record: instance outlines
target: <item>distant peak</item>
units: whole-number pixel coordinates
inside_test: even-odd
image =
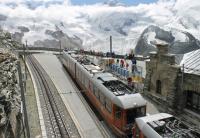
[[[124,6],[124,4],[120,3],[119,0],[108,0],[104,2],[104,4],[112,7],[117,6]]]

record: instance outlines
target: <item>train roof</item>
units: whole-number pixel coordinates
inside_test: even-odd
[[[115,104],[124,109],[128,109],[133,108],[144,106],[146,105],[146,102],[140,94],[134,91],[134,89],[129,88],[127,85],[120,81],[110,73],[97,73],[99,74],[95,74],[94,78],[95,77],[97,81],[103,85],[99,87],[103,89],[104,89],[103,86],[109,91],[110,91],[109,93],[106,91],[102,91],[105,95],[111,99]]]
[[[189,127],[185,124],[171,115],[166,113],[158,113],[160,114],[151,115],[143,117],[137,118],[136,119],[137,126],[138,126],[144,135],[148,138],[169,138],[173,137],[184,138],[196,138],[200,137],[200,135],[196,129]]]
[[[101,84],[103,85],[98,85],[99,89],[101,89],[103,94],[115,103],[115,104],[124,109],[128,109],[133,108],[144,106],[146,105],[146,102],[142,96],[133,89],[129,87],[124,83],[117,78],[112,74],[108,72],[104,72],[99,66],[94,64],[90,62],[86,56],[79,55],[74,52],[70,52],[72,58],[76,60],[78,62],[91,74],[93,79],[95,83]]]

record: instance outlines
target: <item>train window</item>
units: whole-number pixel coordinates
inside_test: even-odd
[[[79,69],[79,80],[81,83],[81,71]]]
[[[90,81],[90,88],[91,92],[93,92],[94,94],[93,85]]]
[[[79,69],[79,79],[81,83],[81,71]]]
[[[80,70],[80,81],[82,84],[82,74],[83,74]]]
[[[85,87],[88,88],[88,80],[85,76]]]
[[[98,94],[96,86],[93,86],[93,92],[96,97],[97,97],[97,93]]]
[[[141,112],[141,116],[145,116],[146,114],[146,107],[141,107],[140,112]]]
[[[129,111],[128,109],[126,113],[127,117],[127,124],[129,124],[133,123],[136,117],[137,117],[136,110],[137,109],[130,109]]]
[[[97,96],[96,93],[96,88],[94,84],[93,86],[93,90],[92,90],[95,95],[96,96]]]
[[[71,61],[69,61],[69,68],[71,69],[72,68],[71,65]]]
[[[84,74],[82,72],[81,79],[82,84],[84,84]]]
[[[90,91],[91,89],[91,83],[89,79],[88,80],[88,84],[87,85],[89,86],[87,86]]]
[[[110,100],[106,98],[106,108],[111,114],[112,110],[112,102]]]
[[[121,117],[121,112],[122,114],[121,109],[122,108],[120,108],[116,106],[115,113],[115,118],[116,118],[120,119]]]
[[[78,74],[76,74],[78,78],[79,76],[79,69],[75,72]]]
[[[103,93],[99,92],[100,97],[100,101],[103,106],[105,107],[106,104],[105,99],[105,95],[104,97]]]
[[[99,99],[99,94],[98,90],[94,85],[94,90],[93,91],[96,97]]]
[[[127,110],[127,114],[126,112],[127,116],[127,124],[130,124],[134,122],[136,117],[140,117],[145,116],[145,107],[140,107],[142,108],[136,108]]]

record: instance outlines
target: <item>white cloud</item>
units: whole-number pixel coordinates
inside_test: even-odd
[[[119,29],[119,27],[124,25],[124,23],[129,23],[129,19],[133,19],[133,23],[129,26],[124,28],[128,36],[127,37],[133,38],[138,37],[137,35],[142,32],[142,29],[151,24],[156,24],[160,26],[174,27],[192,32],[196,37],[200,37],[199,31],[200,27],[200,16],[199,12],[200,4],[199,0],[160,0],[156,3],[148,4],[141,4],[137,6],[130,6],[126,7],[124,6],[110,7],[106,5],[100,4],[77,6],[71,4],[70,0],[56,0],[58,2],[64,2],[61,4],[56,3],[45,6],[45,3],[51,2],[55,2],[55,0],[32,0],[34,2],[43,2],[42,4],[33,9],[29,9],[25,2],[27,0],[0,0],[0,13],[9,16],[8,20],[2,24],[7,28],[11,30],[17,26],[22,25],[26,26],[32,29],[30,33],[25,34],[25,39],[31,38],[31,34],[36,35],[38,29],[43,30],[38,33],[40,38],[47,38],[39,35],[44,35],[44,29],[55,29],[54,25],[56,24],[59,25],[61,21],[65,25],[62,29],[65,32],[70,35],[74,34],[79,36],[83,39],[85,44],[89,44],[90,39],[96,40],[97,39],[103,39],[111,34],[115,36],[122,37],[117,31],[124,31]],[[4,5],[7,3],[14,3],[18,5],[15,8]],[[110,29],[110,31],[106,32],[102,29]],[[197,27],[197,29],[193,27]]]

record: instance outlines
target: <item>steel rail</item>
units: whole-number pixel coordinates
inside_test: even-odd
[[[38,64],[36,60],[31,56],[28,56],[28,58],[30,62],[33,67],[33,68],[36,73],[37,77],[39,81],[40,87],[42,88],[42,92],[47,109],[47,110],[49,117],[50,124],[52,125],[53,131],[52,137],[63,138],[69,138],[70,136],[68,132],[67,128],[65,124],[62,116],[59,110],[59,108],[57,104],[56,97],[54,97],[53,93],[48,83],[47,78],[44,74],[43,70],[41,68]]]

